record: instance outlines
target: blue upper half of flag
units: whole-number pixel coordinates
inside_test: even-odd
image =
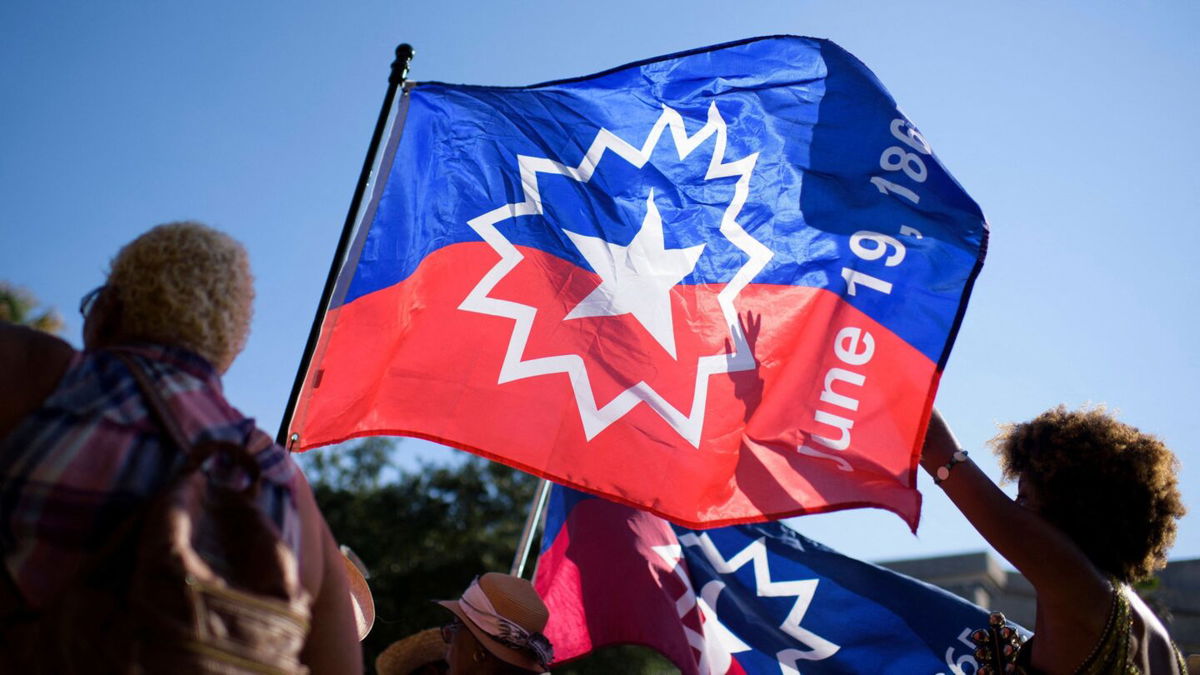
[[[343,273],[346,302],[406,280],[430,253],[455,244],[482,241],[471,221],[508,206],[514,213],[495,225],[513,245],[540,249],[582,268],[591,269],[567,232],[628,246],[653,206],[661,215],[665,248],[682,249],[703,245],[703,253],[681,284],[725,284],[746,267],[748,251],[730,232],[728,219],[771,252],[769,260],[749,283],[829,289],[941,364],[986,245],[986,226],[979,208],[937,161],[925,141],[870,72],[851,55],[827,40],[769,36],[641,62],[587,77],[520,88],[419,84],[406,95],[380,183],[364,222],[370,223]],[[651,147],[646,142],[666,118],[680,122],[677,130],[669,123]],[[632,159],[624,146],[645,151],[645,158]],[[741,167],[745,172],[713,170],[714,165]]]

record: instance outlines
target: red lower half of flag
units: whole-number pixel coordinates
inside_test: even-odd
[[[861,506],[893,510],[915,529],[921,499],[915,488],[915,468],[939,373],[933,361],[829,291],[805,287],[751,284],[726,300],[723,285],[678,285],[670,290],[674,345],[664,345],[633,315],[569,317],[571,310],[601,283],[593,273],[534,249],[518,248],[523,257],[480,300],[480,281],[497,269],[498,255],[485,243],[445,247],[426,258],[411,277],[393,286],[357,298],[329,312],[290,432],[300,434],[299,450],[379,433],[416,436],[458,447],[577,488],[657,513],[684,526],[708,527]]]
[[[680,564],[679,542],[669,526],[659,518],[599,499],[588,499],[573,507],[569,524],[560,529],[551,546],[540,554],[533,583],[549,609],[551,618],[544,631],[554,646],[556,663],[572,660],[605,645],[636,644],[651,647],[668,657],[684,673],[695,673],[700,656],[702,628],[700,614],[696,606],[686,573],[675,571]],[[654,548],[673,549],[661,554]]]

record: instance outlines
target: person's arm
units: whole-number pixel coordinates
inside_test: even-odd
[[[1065,534],[1035,513],[1019,505],[1002,492],[974,463],[969,460],[955,465],[940,486],[951,500],[983,537],[1024,575],[1036,589],[1040,606],[1060,616],[1077,614],[1089,616],[1089,622],[1098,617],[1103,623],[1111,598],[1110,584],[1084,554]],[[959,446],[942,417],[935,409],[930,420],[921,461],[925,470],[935,477],[938,468],[948,463]]]
[[[359,644],[348,584],[340,552],[315,502],[311,489],[301,475],[296,482],[295,498],[302,523],[301,581],[313,598],[311,629],[301,655],[302,662],[309,667],[313,675],[359,673],[363,672],[361,648]]]

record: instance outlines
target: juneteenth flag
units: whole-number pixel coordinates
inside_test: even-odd
[[[289,428],[298,451],[371,434],[422,436],[693,526],[715,526],[861,506],[891,509],[915,529],[921,506],[914,473],[935,390],[985,250],[987,231],[981,211],[934,157],[928,143],[866,67],[828,40],[769,36],[648,60],[583,78],[512,88],[421,83],[410,87],[400,104],[376,187],[345,263]]]
[[[881,567],[843,556],[775,522],[696,531],[676,526],[650,514],[557,486],[552,491],[534,585],[548,606],[550,620],[544,632],[554,645],[558,664],[611,644],[638,644],[651,647],[670,659],[685,675],[831,673],[964,673],[978,670],[968,633],[987,626],[989,612],[941,589]]]

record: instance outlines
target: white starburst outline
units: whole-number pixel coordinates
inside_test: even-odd
[[[680,544],[652,546],[653,551],[670,567],[672,573],[683,583],[684,593],[675,602],[676,612],[681,622],[681,627],[688,644],[698,652],[697,668],[700,675],[726,675],[735,654],[753,649],[723,625],[716,611],[717,598],[726,585],[720,580],[712,580],[702,589],[700,597],[696,595],[684,562],[684,555]],[[700,632],[682,623],[683,618],[694,609],[701,614]]]
[[[811,604],[820,579],[809,579],[778,581],[771,578],[769,557],[764,538],[759,537],[728,559],[723,556],[712,541],[708,533],[695,534],[690,532],[679,536],[681,546],[698,546],[709,563],[718,574],[725,575],[734,573],[748,562],[752,563],[757,595],[761,597],[796,597],[792,607],[779,627],[783,632],[810,649],[804,650],[792,648],[780,650],[776,656],[782,675],[799,675],[798,661],[828,659],[840,650],[840,646],[816,634],[800,625]]]
[[[748,196],[750,177],[759,153],[724,163],[728,128],[714,103],[709,106],[706,124],[689,138],[681,114],[666,105],[640,149],[601,127],[579,165],[573,168],[547,158],[517,155],[524,201],[503,205],[468,221],[468,225],[501,257],[458,306],[461,310],[512,319],[515,323],[499,374],[498,384],[546,374],[565,373],[570,381],[588,442],[643,401],[694,447],[699,448],[708,389],[708,378],[713,375],[754,369],[755,364],[732,301],[773,257],[773,252],[747,232],[735,221]],[[715,133],[715,146],[704,180],[737,176],[733,198],[722,217],[720,232],[749,258],[716,297],[732,338],[733,353],[697,357],[695,389],[690,411],[686,414],[675,408],[643,380],[625,390],[603,407],[597,406],[584,361],[577,353],[523,360],[522,355],[532,329],[537,308],[511,301],[489,297],[489,293],[524,257],[495,225],[511,218],[543,214],[537,174],[561,175],[585,184],[590,180],[605,152],[610,151],[640,169],[648,160],[664,130],[669,129],[681,161]]]

